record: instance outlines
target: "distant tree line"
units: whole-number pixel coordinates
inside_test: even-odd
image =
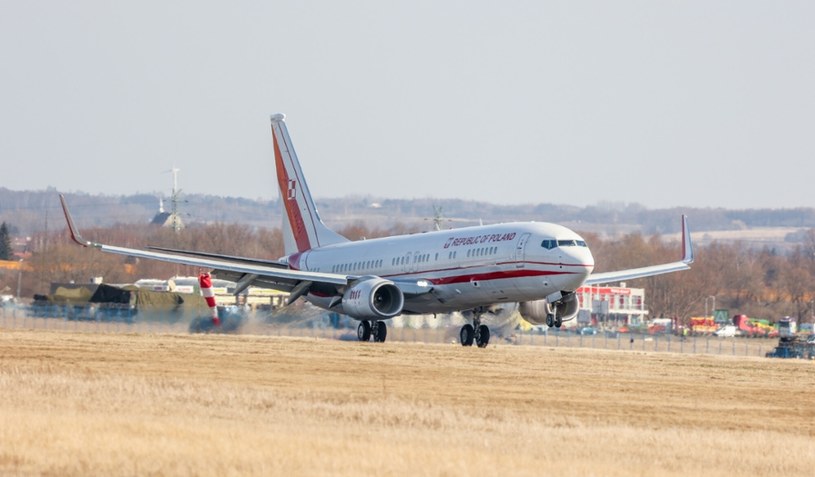
[[[333,228],[340,228],[362,222],[376,228],[391,228],[400,223],[419,226],[427,219],[432,219],[435,208],[441,207],[445,219],[453,226],[528,220],[562,223],[576,229],[593,230],[635,230],[648,235],[679,232],[679,216],[684,213],[690,215],[693,230],[699,232],[713,230],[736,230],[753,227],[786,227],[806,229],[815,228],[815,208],[729,210],[721,208],[683,208],[649,209],[642,205],[610,202],[584,207],[550,203],[505,205],[455,199],[424,198],[420,199],[384,199],[368,196],[347,196],[349,197],[315,200],[323,218]],[[185,193],[178,205],[178,211],[185,224],[200,223],[239,223],[254,227],[268,228],[278,226],[281,216],[280,200],[263,200]],[[117,224],[148,224],[159,209],[159,197],[164,196],[164,209],[169,211],[171,205],[165,193],[122,196],[91,195],[80,193],[65,194],[75,215],[84,227],[111,227]],[[57,191],[53,188],[43,191],[14,191],[0,187],[0,221],[14,223],[23,234],[28,235],[64,227]]]
[[[785,315],[794,316],[801,322],[812,320],[815,303],[815,228],[805,232],[803,242],[790,253],[781,255],[768,248],[757,250],[742,245],[716,242],[696,249],[696,261],[690,271],[630,281],[628,286],[645,288],[647,305],[653,317],[676,317],[684,319],[712,311],[712,307],[729,309],[731,314],[741,313],[758,318],[777,319]],[[64,231],[36,234],[31,243],[33,254],[29,261],[33,271],[24,273],[23,284],[24,296],[47,292],[51,282],[87,282],[91,277],[103,276],[107,283],[131,283],[141,278],[168,278],[175,275],[195,275],[200,271],[192,267],[147,260],[136,260],[80,247],[72,243]],[[220,222],[203,225],[193,224],[177,234],[166,228],[144,225],[120,225],[82,230],[83,236],[92,240],[129,247],[143,247],[150,245],[269,259],[283,257],[281,230]],[[664,241],[661,236],[635,232],[613,239],[603,239],[593,233],[584,233],[594,255],[597,272],[636,267],[677,260],[680,254],[680,243]],[[359,221],[337,230],[352,240],[406,233],[420,232],[422,228],[399,224],[386,228],[373,228]],[[12,280],[16,285],[17,273],[12,277],[0,275],[0,290]]]

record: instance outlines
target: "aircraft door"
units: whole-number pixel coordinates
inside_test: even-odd
[[[523,233],[517,243],[515,251],[515,258],[517,268],[524,268],[525,248],[531,233]]]

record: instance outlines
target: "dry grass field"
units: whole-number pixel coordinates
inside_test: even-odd
[[[261,336],[101,333],[0,329],[0,475],[541,475],[656,476],[813,475],[815,467],[815,362],[727,356],[501,345],[480,349],[447,344],[371,343]]]

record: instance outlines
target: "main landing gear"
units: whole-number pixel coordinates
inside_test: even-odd
[[[385,323],[381,321],[370,321],[364,320],[359,323],[357,332],[359,341],[368,341],[372,338],[374,342],[385,342],[387,334],[387,327]]]
[[[462,346],[472,346],[474,341],[480,349],[488,345],[490,338],[490,330],[486,325],[482,324],[480,317],[483,312],[479,311],[474,311],[473,324],[465,324],[460,331],[460,342]]]
[[[550,328],[554,326],[554,327],[559,328],[562,326],[562,318],[559,316],[557,316],[553,313],[549,313],[546,317],[546,323]]]

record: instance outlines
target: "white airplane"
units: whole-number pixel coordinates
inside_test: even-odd
[[[584,285],[604,284],[689,269],[694,257],[686,217],[682,216],[683,257],[680,261],[640,268],[593,274],[594,259],[584,239],[568,228],[550,223],[520,222],[478,226],[357,241],[350,241],[328,228],[319,217],[290,138],[283,113],[270,116],[278,184],[285,211],[283,215],[284,257],[277,261],[154,247],[144,250],[102,244],[83,239],[75,226],[64,196],[60,197],[72,239],[81,245],[111,253],[196,266],[212,270],[213,276],[237,282],[235,295],[251,286],[266,287],[289,292],[288,304],[302,297],[312,304],[359,320],[358,339],[384,342],[387,334],[386,320],[402,314],[431,314],[461,311],[471,322],[460,328],[461,345],[486,347],[490,338],[490,329],[481,321],[485,316],[517,303],[521,316],[530,323],[559,327],[576,316],[579,304],[574,291]]]

